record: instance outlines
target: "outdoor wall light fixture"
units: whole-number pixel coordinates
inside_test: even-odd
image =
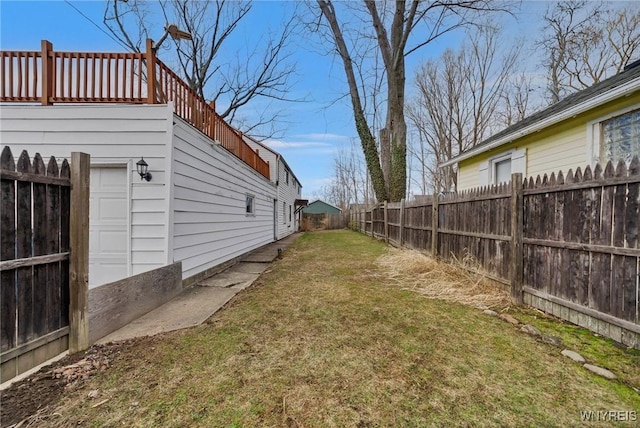
[[[144,159],[143,157],[136,163],[137,169],[137,171],[140,176],[142,181],[143,180],[150,181],[152,177],[152,176],[148,171],[148,165]]]

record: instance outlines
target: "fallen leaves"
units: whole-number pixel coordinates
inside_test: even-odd
[[[99,353],[89,355],[73,364],[72,364],[52,370],[52,377],[55,379],[63,379],[67,386],[72,385],[81,380],[86,380],[95,373],[106,370],[109,366],[109,360],[106,355]]]

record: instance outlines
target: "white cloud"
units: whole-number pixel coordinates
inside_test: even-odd
[[[333,153],[334,148],[345,142],[349,141],[349,137],[342,135],[327,133],[310,133],[308,134],[300,134],[292,136],[292,139],[287,141],[283,140],[268,140],[264,141],[264,144],[273,149],[302,149],[306,148],[319,149],[325,149],[324,151],[329,154]],[[326,148],[333,148],[327,152]]]
[[[292,141],[292,142],[277,140],[267,140],[263,142],[268,147],[276,149],[298,148],[319,147],[327,147],[332,145],[327,143],[315,141]]]
[[[339,142],[348,141],[349,137],[343,135],[327,133],[312,133],[308,134],[298,134],[293,137],[305,140],[311,140],[330,141]]]

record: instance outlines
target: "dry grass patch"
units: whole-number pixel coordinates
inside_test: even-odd
[[[509,295],[501,288],[499,284],[483,275],[480,268],[470,257],[450,263],[441,262],[414,250],[390,247],[382,256],[377,259],[377,263],[381,270],[378,275],[388,283],[404,289],[420,293],[426,297],[460,303],[480,309],[495,308],[502,308],[508,306],[510,302]]]

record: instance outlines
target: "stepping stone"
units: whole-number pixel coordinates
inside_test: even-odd
[[[482,312],[490,316],[498,316],[497,312],[494,311],[489,309],[487,309]]]
[[[233,267],[234,272],[246,273],[261,274],[271,266],[267,263],[258,263],[246,262],[242,262]]]
[[[586,360],[579,354],[576,352],[566,349],[561,352],[561,354],[567,357],[572,359],[574,361],[580,363],[585,363]]]
[[[515,318],[512,316],[508,314],[502,314],[498,317],[501,319],[510,323],[514,325],[518,325],[519,323],[519,321]]]
[[[615,374],[608,370],[591,364],[584,364],[583,367],[590,371],[610,380],[613,380],[617,378]]]
[[[197,284],[201,286],[214,287],[221,287],[225,288],[241,284],[247,281],[253,281],[259,276],[257,274],[238,272],[232,270],[228,270],[228,271],[215,275],[202,281]]]
[[[541,336],[541,332],[535,327],[531,325],[527,324],[523,326],[522,326],[520,330],[532,336],[539,337]]]
[[[559,347],[563,347],[564,344],[563,344],[562,340],[554,336],[550,336],[546,335],[542,337],[542,341],[545,343]]]

